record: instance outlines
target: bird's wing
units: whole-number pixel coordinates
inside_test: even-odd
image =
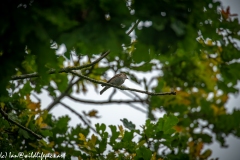
[[[105,83],[109,83],[114,77],[117,77],[121,75],[122,74],[118,74],[114,76]],[[103,86],[105,85],[100,85]]]
[[[114,76],[105,83],[109,83],[112,79],[121,75],[122,74],[118,74]]]

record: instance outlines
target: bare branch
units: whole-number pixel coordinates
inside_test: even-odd
[[[132,104],[129,104],[129,106],[135,109],[144,113],[146,113],[148,112]]]
[[[176,95],[176,92],[174,91],[170,92],[158,93],[154,93],[146,91],[135,89],[124,87],[113,85],[112,84],[99,81],[95,80],[81,74],[75,73],[77,72],[70,71],[71,74],[72,72],[72,74],[88,80],[94,83],[103,84],[103,85],[112,87],[117,88],[122,90],[126,90],[133,91],[146,94],[153,96],[164,95]]]
[[[141,20],[137,20],[133,27],[127,32],[127,36],[128,35],[136,28],[140,21]]]
[[[142,100],[142,99],[139,95],[134,92],[129,92],[132,94],[130,94],[127,92],[123,90],[122,93],[134,99],[137,99]],[[130,95],[133,94],[135,96]],[[147,102],[147,101],[148,100],[144,101]],[[143,104],[143,103],[142,102],[142,104]]]
[[[61,95],[54,100],[47,108],[48,113],[56,104],[60,102],[61,99],[67,95],[68,95],[69,90],[71,89],[73,85],[77,83],[81,78],[80,78],[73,83],[70,82],[70,83],[67,88],[62,94],[61,92]],[[71,82],[73,80],[72,78]]]
[[[42,136],[25,127],[20,124],[17,122],[11,119],[7,113],[0,107],[0,111],[3,116],[6,120],[11,122],[24,130],[30,133],[36,137],[36,138],[40,139],[44,138]]]
[[[111,101],[116,92],[116,90],[115,88],[109,97],[108,101]]]
[[[48,72],[49,74],[62,73],[67,73],[74,70],[79,70],[81,69],[90,67],[94,65],[104,58],[105,57],[110,53],[110,51],[106,51],[104,54],[93,62],[92,63],[80,66],[76,66],[63,68],[58,71],[54,69],[50,69]],[[11,79],[12,80],[16,80],[30,78],[38,77],[41,76],[37,73],[30,73],[32,74],[16,75],[12,76]]]
[[[34,98],[35,97],[39,103],[40,101],[41,103],[41,99],[38,97],[36,97],[38,96],[33,93],[32,94]]]
[[[59,101],[60,104],[64,106],[64,107],[68,109],[73,113],[79,117],[83,122],[84,124],[88,126],[91,130],[97,134],[98,134],[94,128],[81,116],[83,115],[81,115],[74,110],[70,107],[64,103],[60,102]]]
[[[108,104],[117,103],[119,104],[124,103],[128,104],[135,103],[143,103],[147,101],[143,100],[118,100],[102,101],[96,101],[88,100],[84,100],[77,98],[74,97],[70,95],[68,95],[69,98],[75,101],[83,103],[94,104],[100,104],[98,105],[103,104]]]

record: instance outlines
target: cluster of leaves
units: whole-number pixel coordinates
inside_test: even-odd
[[[85,153],[80,156],[84,159],[91,159],[91,158],[95,159],[99,158],[110,159],[144,159],[169,158],[173,158],[179,156],[185,156],[180,153],[180,149],[178,153],[173,153],[171,156],[167,155],[165,156],[164,152],[168,149],[181,148],[178,144],[179,133],[178,133],[172,128],[177,124],[178,120],[174,115],[165,116],[159,119],[156,123],[152,122],[148,119],[144,125],[141,130],[139,130],[132,128],[133,123],[125,120],[124,126],[130,130],[124,129],[122,125],[118,125],[118,131],[116,126],[110,125],[109,127],[111,130],[111,136],[106,130],[106,124],[96,124],[96,129],[98,134],[100,138],[93,134],[88,140],[81,132],[79,135],[81,143],[79,146]],[[161,157],[157,155],[157,152],[163,152],[163,155]],[[187,140],[183,143],[187,145]],[[160,146],[163,145],[164,147]]]
[[[71,159],[71,156],[79,156],[80,152],[75,149],[75,144],[70,143],[73,141],[77,143],[81,143],[76,136],[80,133],[87,135],[89,134],[89,129],[78,125],[75,127],[69,127],[69,123],[70,119],[68,116],[61,117],[57,119],[50,114],[40,109],[40,103],[36,103],[31,101],[28,95],[27,100],[22,99],[22,101],[15,102],[12,106],[14,106],[16,113],[8,113],[9,118],[10,118],[16,122],[21,124],[30,129],[35,133],[48,139],[42,139],[36,138],[36,136],[27,131],[23,128],[18,127],[5,119],[1,118],[0,121],[2,125],[1,128],[1,141],[0,145],[1,151],[9,154],[10,150],[12,154],[18,155],[19,152],[23,152],[26,156],[30,153],[43,153],[45,154],[50,153],[54,153],[58,155],[62,153],[67,153],[65,159]],[[12,107],[4,104],[4,103],[0,103],[3,108],[10,108]]]
[[[61,117],[57,119],[53,117],[45,111],[41,111],[39,103],[34,103],[27,96],[27,100],[22,100],[22,102],[17,102],[23,106],[18,106],[18,113],[8,113],[9,117],[15,121],[19,122],[36,133],[37,133],[48,139],[44,140],[43,139],[36,141],[36,137],[25,130],[21,128],[15,127],[5,119],[1,119],[1,124],[3,124],[1,128],[1,151],[6,152],[10,151],[16,154],[21,151],[27,154],[32,152],[53,153],[59,154],[62,153],[67,153],[65,158],[70,159],[72,155],[78,157],[81,159],[99,159],[103,158],[108,159],[141,159],[172,158],[182,156],[183,158],[187,156],[187,154],[182,155],[181,150],[186,148],[189,138],[181,136],[176,127],[175,127],[178,122],[178,118],[172,115],[162,117],[156,122],[152,122],[148,119],[142,129],[140,130],[135,129],[135,125],[124,118],[123,122],[124,126],[130,131],[125,130],[122,125],[118,125],[118,131],[116,126],[110,125],[111,135],[106,131],[106,124],[96,124],[96,134],[92,134],[90,139],[85,138],[89,133],[89,128],[83,128],[80,124],[75,127],[71,127],[68,125],[70,118],[67,116]],[[170,152],[170,150],[174,152],[170,155],[164,153]],[[163,152],[162,156],[157,155],[158,152]],[[183,139],[179,145],[179,138]],[[5,107],[9,107],[2,103],[1,105]],[[178,153],[173,151],[178,148]],[[34,118],[36,114],[40,115],[36,118]],[[30,110],[25,110],[24,107],[26,107]],[[20,113],[20,117],[16,115]],[[198,156],[203,156],[199,154]]]
[[[237,73],[240,69],[240,64],[236,61],[240,58],[239,49],[235,41],[240,39],[240,25],[235,15],[230,13],[230,8],[219,10],[221,3],[213,0],[195,1],[183,1],[171,0],[161,1],[151,0],[147,2],[141,1],[118,1],[106,0],[80,1],[72,0],[67,2],[54,0],[42,1],[25,0],[21,1],[5,1],[0,7],[1,14],[6,16],[0,18],[0,65],[0,98],[2,113],[0,117],[0,148],[4,151],[22,152],[40,151],[44,152],[67,153],[68,157],[73,156],[85,159],[144,159],[207,159],[212,151],[208,149],[202,151],[204,144],[212,144],[213,136],[225,147],[225,137],[230,134],[240,137],[240,110],[235,110],[231,113],[226,113],[226,104],[230,93],[239,93],[235,86],[240,77]],[[96,124],[96,130],[97,134],[89,135],[89,128],[85,128],[81,125],[74,127],[69,127],[69,117],[67,116],[57,119],[47,112],[40,109],[40,101],[36,103],[31,101],[29,95],[46,90],[54,100],[53,104],[57,104],[59,99],[73,92],[71,84],[73,79],[69,82],[67,73],[57,73],[63,66],[64,62],[74,61],[67,67],[81,66],[95,59],[95,55],[110,49],[112,53],[102,60],[103,65],[96,65],[81,70],[80,72],[96,80],[101,80],[102,73],[109,71],[127,71],[131,80],[148,90],[155,92],[168,92],[172,90],[177,91],[177,96],[146,96],[149,120],[143,125],[141,130],[135,129],[135,125],[124,118],[122,124],[131,131],[124,130],[122,126],[109,126],[112,136],[107,132],[105,124]],[[77,92],[87,93],[87,84],[92,84],[97,88],[96,84],[90,83],[83,79],[76,81]],[[6,112],[9,118],[47,139],[36,140],[36,137],[24,129],[13,124],[4,116]],[[156,71],[158,74],[149,81],[139,78],[135,73]],[[25,75],[36,71],[40,77],[36,78],[20,78],[16,81],[11,80],[13,75]],[[166,112],[168,116],[158,119],[154,124],[151,120],[155,119],[153,112],[157,112],[159,110]],[[67,51],[60,55],[55,53],[63,43]],[[132,26],[135,34],[129,36]],[[150,85],[154,81],[159,82],[154,86]],[[74,55],[78,57],[77,61],[71,57]],[[96,110],[90,114],[96,116]],[[54,69],[54,74],[48,74]],[[87,62],[82,60],[87,58]]]

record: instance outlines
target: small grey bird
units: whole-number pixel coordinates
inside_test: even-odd
[[[128,79],[125,73],[119,73],[121,74],[117,74],[109,80],[106,82],[108,83],[119,86],[123,84],[126,79]],[[108,89],[111,87],[107,86],[106,86],[100,91],[100,95]],[[103,84],[102,86],[104,86]]]

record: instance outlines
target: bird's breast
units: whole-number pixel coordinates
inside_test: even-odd
[[[110,83],[113,83],[111,84],[118,85],[118,86],[124,83],[124,79],[120,78],[117,78]]]

